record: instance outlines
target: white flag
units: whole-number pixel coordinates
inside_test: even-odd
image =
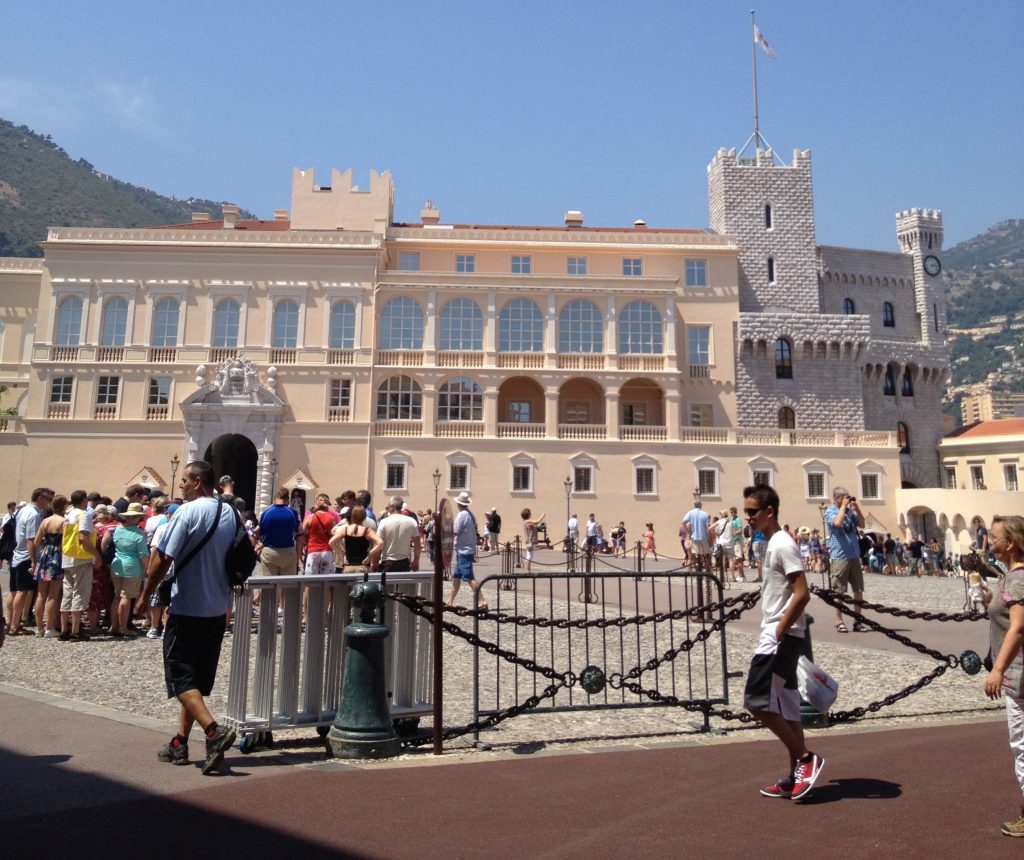
[[[755,23],[754,28],[754,42],[762,47],[769,58],[774,59],[778,57],[760,30]]]

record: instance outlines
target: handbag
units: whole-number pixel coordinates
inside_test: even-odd
[[[838,682],[826,672],[818,667],[806,656],[800,655],[797,666],[797,683],[801,697],[820,713],[827,714],[829,710],[836,700],[838,695]]]

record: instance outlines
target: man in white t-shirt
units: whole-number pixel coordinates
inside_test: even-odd
[[[376,532],[383,542],[380,567],[384,572],[397,572],[418,571],[421,548],[419,536],[419,526],[417,520],[402,513],[404,499],[398,495],[390,499],[387,516],[382,518]]]
[[[787,799],[802,799],[808,795],[820,773],[825,760],[807,750],[801,723],[796,671],[806,627],[805,609],[810,597],[803,564],[795,543],[778,525],[779,498],[775,490],[765,484],[744,489],[744,513],[752,530],[759,530],[768,538],[763,571],[764,582],[761,593],[763,617],[759,639],[748,674],[744,697],[744,707],[786,745],[789,757],[789,770],[778,782],[760,789],[762,796]]]

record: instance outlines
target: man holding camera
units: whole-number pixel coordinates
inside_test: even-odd
[[[824,518],[829,527],[829,545],[831,589],[845,593],[848,586],[852,589],[854,600],[863,600],[863,574],[858,529],[864,527],[865,519],[854,497],[850,496],[846,488],[836,487],[833,493],[833,504],[826,509]],[[842,613],[837,609],[836,631],[843,633],[849,632],[844,622]],[[865,629],[859,622],[854,624],[854,631]]]

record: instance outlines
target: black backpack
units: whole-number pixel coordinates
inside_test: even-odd
[[[230,587],[243,587],[255,568],[259,559],[237,510],[232,505],[232,511],[235,521],[235,533],[225,559],[225,567]],[[218,507],[218,523],[220,509]]]
[[[12,515],[0,530],[0,561],[12,562],[13,554],[16,547],[16,538],[15,534],[16,526],[16,515]]]

